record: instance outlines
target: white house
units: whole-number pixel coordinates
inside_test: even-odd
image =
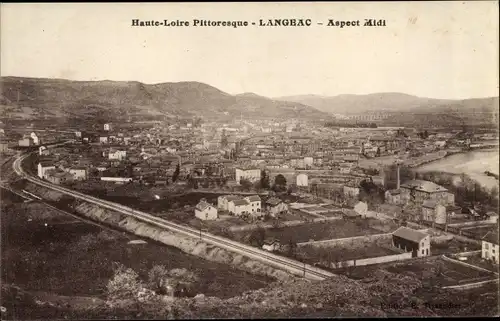
[[[248,211],[250,214],[254,214],[256,215],[261,214],[261,200],[259,196],[257,195],[253,195],[251,196],[245,197],[245,201],[246,199],[248,203]]]
[[[104,130],[106,131],[110,131],[111,129],[111,125],[107,123],[105,124],[104,125]]]
[[[47,171],[50,170],[55,170],[55,166],[49,163],[43,162],[42,162],[38,164],[37,171],[38,177],[42,178],[43,179],[47,177]]]
[[[34,145],[39,145],[40,142],[38,137],[33,131],[30,135],[31,139],[32,138]]]
[[[236,181],[239,185],[241,179],[246,179],[250,181],[251,182],[255,182],[261,179],[261,170],[259,169],[244,169],[236,168],[235,171],[235,175]]]
[[[303,186],[307,187],[308,185],[308,176],[305,174],[302,173],[297,175],[296,182],[297,186]]]
[[[229,211],[229,202],[232,201],[241,199],[241,197],[234,195],[225,195],[223,196],[219,196],[217,201],[217,208],[220,210]]]
[[[195,216],[201,220],[214,220],[218,218],[218,212],[216,208],[203,199],[196,205],[195,210]]]
[[[108,159],[113,160],[121,160],[125,159],[126,155],[126,151],[124,150],[110,150],[108,154]]]
[[[243,214],[247,214],[249,213],[248,208],[249,202],[245,199],[238,199],[236,200],[232,200],[228,202],[228,211],[233,214],[237,216],[239,216]]]
[[[443,148],[446,146],[447,142],[448,141],[441,140],[443,141],[435,141],[434,143],[436,147]]]
[[[486,219],[490,222],[494,223],[498,223],[498,221],[499,215],[497,213],[493,212],[487,212],[486,215],[488,218]]]
[[[494,232],[488,232],[482,239],[482,258],[487,259],[485,260],[490,260],[496,264],[500,263],[499,262],[499,243],[498,230]]]
[[[304,157],[304,164],[306,167],[309,166],[313,166],[314,160],[314,158],[312,157]]]
[[[288,213],[289,210],[288,205],[278,198],[272,197],[266,201],[267,209],[269,213],[272,217],[276,217],[280,215],[281,214]]]
[[[40,146],[39,149],[39,155],[49,155],[50,153],[48,149],[44,146]]]
[[[108,136],[100,136],[99,138],[99,142],[102,143],[108,143]]]
[[[28,137],[23,137],[23,139],[19,140],[18,143],[19,146],[24,146],[22,147],[30,146],[34,144],[32,138]]]
[[[262,247],[263,249],[271,252],[279,250],[281,246],[279,241],[275,239],[268,239],[264,240],[264,243]]]

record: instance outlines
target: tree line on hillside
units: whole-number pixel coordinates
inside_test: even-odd
[[[335,127],[354,128],[377,128],[377,124],[372,122],[373,123],[363,122],[346,122],[332,121],[324,124],[325,127],[330,127],[328,128]]]
[[[275,178],[271,186],[271,184],[269,175],[263,170],[261,172],[261,178],[257,181],[252,183],[251,181],[245,178],[241,178],[239,182],[243,190],[247,191],[251,191],[252,189],[257,191],[262,190],[271,190],[278,193],[283,192],[293,193],[296,189],[296,186],[294,185],[287,186],[287,180],[282,174],[278,174]]]

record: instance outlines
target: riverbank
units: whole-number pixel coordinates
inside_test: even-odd
[[[429,172],[436,171],[459,175],[462,174],[466,174],[476,181],[481,185],[490,189],[497,185],[498,188],[498,181],[495,177],[487,175],[486,172],[489,172],[498,175],[499,169],[499,154],[498,149],[480,149],[482,150],[477,150],[460,153],[456,153],[435,161],[413,168],[418,172]]]

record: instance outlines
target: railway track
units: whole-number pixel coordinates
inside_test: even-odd
[[[143,222],[159,227],[193,238],[201,238],[205,242],[254,259],[286,271],[292,274],[315,280],[321,280],[333,276],[334,274],[300,262],[273,254],[235,241],[171,222],[141,211],[135,210],[126,206],[87,195],[76,191],[52,184],[28,174],[22,168],[22,161],[30,154],[25,154],[15,160],[12,165],[15,172],[29,181],[33,183],[71,196],[78,199],[95,204],[100,206],[135,218]]]

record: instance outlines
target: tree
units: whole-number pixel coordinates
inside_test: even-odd
[[[176,169],[173,174],[172,178],[172,182],[175,182],[177,179],[180,173],[180,164],[177,164]]]
[[[259,227],[251,232],[249,238],[249,243],[252,245],[257,245],[258,247],[262,247],[264,243],[266,235],[266,233],[265,229],[260,226]]]
[[[252,188],[253,184],[247,179],[241,178],[240,180],[240,184],[243,188],[243,189],[248,191]]]
[[[288,251],[287,253],[289,257],[295,258],[297,253],[297,243],[292,240],[289,240],[288,245]]]
[[[288,187],[287,192],[289,195],[298,191],[298,187],[294,184],[292,184]]]
[[[207,166],[209,167],[205,168],[205,175],[208,177],[212,176],[213,172],[213,170],[212,166]]]
[[[145,287],[139,278],[139,275],[135,271],[130,268],[126,268],[123,264],[117,263],[115,265],[115,269],[113,278],[109,281],[107,285],[107,289],[108,301],[123,300],[132,299],[136,297],[139,292]]]
[[[272,223],[272,228],[274,229],[278,229],[282,227],[281,221],[277,218],[273,218]]]
[[[189,187],[194,189],[198,189],[198,183],[197,179],[193,178],[194,177],[189,177],[188,180],[188,185]]]
[[[499,190],[497,186],[493,186],[490,191],[489,195],[490,199],[490,203],[491,202],[498,198],[499,194]]]
[[[163,295],[173,295],[173,290],[169,282],[169,271],[165,266],[161,265],[155,265],[148,273],[149,286],[156,294]]]
[[[228,137],[227,137],[225,129],[224,128],[222,134],[221,138],[221,142],[220,144],[222,148],[224,148],[228,146]]]
[[[277,189],[282,191],[286,189],[286,185],[287,183],[286,179],[282,174],[278,174],[275,178],[275,182],[274,184]]]
[[[261,175],[260,184],[261,188],[267,189],[270,188],[270,182],[269,177],[266,172],[267,171],[263,170],[261,171]]]

